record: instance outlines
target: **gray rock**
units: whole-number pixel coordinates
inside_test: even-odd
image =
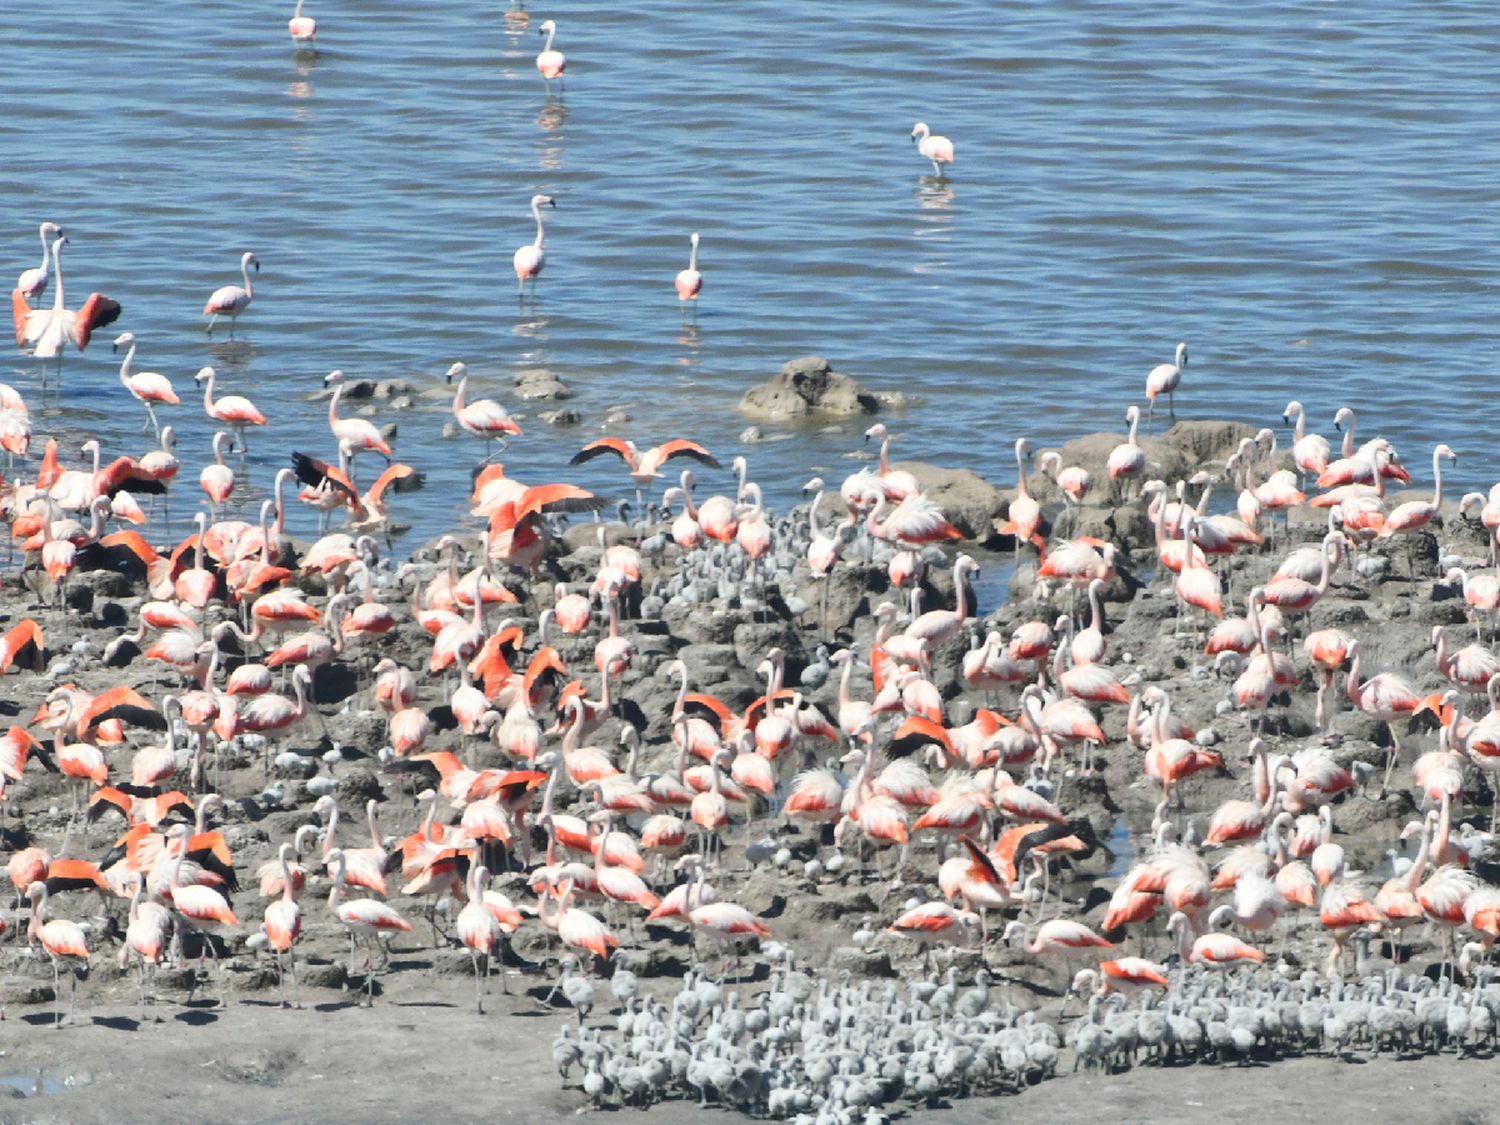
[[[845,969],[849,970],[857,977],[892,977],[897,974],[891,964],[889,954],[883,949],[865,951],[852,946],[842,946],[832,949],[829,960],[829,970],[835,973]]]
[[[575,426],[581,423],[581,416],[576,409],[568,408],[539,412],[538,419],[543,422],[558,427]]]
[[[1238,422],[1201,420],[1203,421],[1177,421],[1160,439],[1167,444],[1174,446],[1193,462],[1222,462],[1235,453],[1241,440],[1253,437],[1256,431],[1250,425]],[[1288,452],[1292,443],[1289,436],[1284,441],[1278,436],[1281,452]],[[1263,470],[1259,475],[1264,479]]]
[[[517,397],[523,400],[534,401],[542,400],[551,401],[562,401],[572,397],[572,392],[552,371],[544,369],[534,369],[523,372],[516,376],[514,390]]]
[[[605,422],[606,426],[622,425],[631,422],[633,418],[629,411],[622,409],[613,409],[606,415]]]
[[[379,433],[382,439],[388,443],[392,443],[397,439],[398,433],[398,425],[395,423],[389,423],[379,428]]]
[[[815,355],[784,362],[779,372],[768,381],[745,392],[739,405],[740,412],[751,418],[782,421],[839,415],[866,415],[874,413],[880,408],[876,398],[851,377],[834,371],[826,360]]]
[[[382,380],[375,384],[372,394],[376,399],[390,399],[402,395],[409,395],[412,389],[406,381],[399,379]]]
[[[749,444],[759,443],[764,440],[764,435],[759,426],[752,425],[748,427],[740,433],[739,439],[742,443]]]

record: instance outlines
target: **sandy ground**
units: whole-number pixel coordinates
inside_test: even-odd
[[[550,1058],[550,1041],[570,1013],[546,1013],[533,998],[508,1004],[497,993],[490,1015],[472,1013],[472,989],[455,979],[402,983],[403,974],[385,980],[391,991],[370,1010],[332,994],[302,1011],[279,1011],[242,1004],[225,1013],[167,1003],[140,1025],[134,1003],[110,1004],[56,1033],[8,1018],[1,1079],[62,1082],[61,1092],[39,1097],[0,1096],[0,1123],[238,1123],[515,1121],[544,1122],[594,1112],[631,1118],[638,1109],[591,1111],[574,1075],[565,1089]],[[1403,1120],[1433,1125],[1479,1125],[1499,1120],[1495,1107],[1500,1084],[1492,1061],[1445,1056],[1367,1062],[1314,1056],[1249,1066],[1138,1066],[1124,1073],[1063,1075],[1016,1096],[960,1100],[934,1110],[913,1110],[905,1100],[885,1108],[912,1121],[957,1125],[1002,1120],[1022,1125],[1084,1120],[1103,1111],[1110,1122],[1200,1125],[1255,1112],[1282,1121],[1321,1121],[1331,1125]],[[654,1104],[649,1119],[666,1124],[724,1117],[727,1112],[688,1101]]]

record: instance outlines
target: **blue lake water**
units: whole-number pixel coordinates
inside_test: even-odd
[[[1500,475],[1500,456],[1472,427],[1488,413],[1498,333],[1500,18],[1492,5],[1006,3],[530,5],[308,1],[320,28],[316,52],[295,51],[284,28],[293,4],[22,5],[9,14],[8,111],[0,125],[0,246],[11,275],[35,263],[40,220],[63,223],[71,306],[96,288],[124,302],[125,317],[83,356],[67,358],[61,400],[37,432],[97,433],[109,452],[145,452],[140,410],[117,383],[108,337],[129,327],[141,343],[136,367],[170,375],[185,405],[162,412],[180,435],[183,493],[193,492],[214,429],[191,394],[193,371],[212,362],[225,392],[252,396],[275,424],[252,437],[245,499],[254,501],[293,448],[332,457],[322,403],[306,401],[331,368],[435,390],[453,359],[467,361],[477,390],[531,415],[504,458],[509,473],[531,483],[567,478],[618,495],[630,491],[613,463],[564,466],[617,405],[634,416],[614,431],[644,444],[690,435],[728,459],[740,451],[737,398],[789,357],[816,352],[869,385],[919,397],[892,425],[898,456],[968,464],[1002,482],[1011,480],[1010,442],[1119,428],[1148,371],[1184,339],[1192,353],[1178,414],[1276,423],[1288,398],[1300,398],[1323,433],[1341,404],[1397,442],[1420,484],[1436,440],[1458,450],[1457,484],[1483,487]],[[436,394],[397,414],[400,458],[429,473],[430,492],[396,503],[417,541],[454,525],[482,442],[440,438],[449,400]],[[833,467],[859,437],[856,427],[744,448],[772,503],[788,505],[812,466]],[[551,369],[573,389],[583,427],[554,431],[509,395],[515,374]],[[212,289],[236,281],[243,249],[260,256],[254,302],[235,334],[206,340],[199,311]],[[510,255],[533,236],[527,200],[537,191],[556,196],[537,299],[518,310]],[[917,119],[954,139],[958,156],[946,181],[935,181],[908,138]],[[695,323],[686,326],[671,284],[699,230],[705,287]],[[550,102],[533,62],[543,19],[556,19],[569,70]],[[1,376],[38,404],[37,361],[12,357]],[[707,492],[725,489],[727,471],[697,473]]]

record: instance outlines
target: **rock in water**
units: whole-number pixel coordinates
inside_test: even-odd
[[[834,415],[841,416],[874,414],[878,409],[878,400],[851,377],[834,371],[826,360],[816,355],[787,361],[770,380],[747,391],[739,404],[739,411],[748,417],[765,420],[782,420]]]

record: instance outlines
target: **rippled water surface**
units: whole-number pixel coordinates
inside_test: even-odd
[[[440,376],[453,359],[467,360],[482,393],[507,401],[517,372],[549,368],[573,388],[584,428],[555,432],[531,416],[505,456],[509,473],[534,484],[562,476],[618,494],[616,465],[563,466],[616,405],[634,416],[616,431],[645,443],[690,434],[728,458],[738,451],[737,397],[790,356],[818,352],[874,389],[903,389],[921,400],[893,422],[900,455],[963,463],[1009,481],[1008,441],[1119,428],[1149,369],[1184,339],[1192,352],[1178,413],[1274,422],[1289,397],[1301,398],[1322,431],[1346,402],[1397,442],[1422,483],[1432,442],[1445,439],[1458,451],[1460,483],[1482,485],[1500,476],[1500,456],[1478,429],[1489,419],[1496,338],[1500,21],[1492,4],[909,4],[527,5],[308,0],[320,27],[317,52],[294,52],[284,26],[292,5],[167,0],[150,5],[16,5],[0,131],[0,248],[12,273],[35,263],[39,220],[66,225],[70,305],[95,288],[118,298],[141,345],[136,367],[168,373],[186,401],[173,411],[190,491],[213,429],[189,394],[195,369],[213,362],[227,391],[250,394],[275,423],[251,438],[251,483],[262,488],[292,448],[332,456],[322,405],[305,400],[335,366],[355,377],[402,377],[429,394],[398,415],[400,458],[429,473],[433,490],[396,506],[422,538],[452,525],[479,441],[440,438],[448,407]],[[139,410],[117,383],[106,340],[66,364],[59,425],[98,432],[110,451],[144,452]],[[752,470],[783,505],[815,464],[830,466],[859,438],[856,428],[749,448]],[[213,288],[234,281],[244,248],[264,265],[235,340],[206,341],[198,311]],[[527,200],[536,191],[556,196],[537,301],[518,311],[510,255],[533,235]],[[670,283],[700,230],[705,289],[695,325],[685,325]],[[569,71],[550,102],[533,64],[543,19],[556,18]],[[956,141],[951,178],[936,182],[907,137],[918,118]],[[37,402],[37,361],[20,358],[6,378]],[[703,471],[699,483],[719,491],[729,477]]]

